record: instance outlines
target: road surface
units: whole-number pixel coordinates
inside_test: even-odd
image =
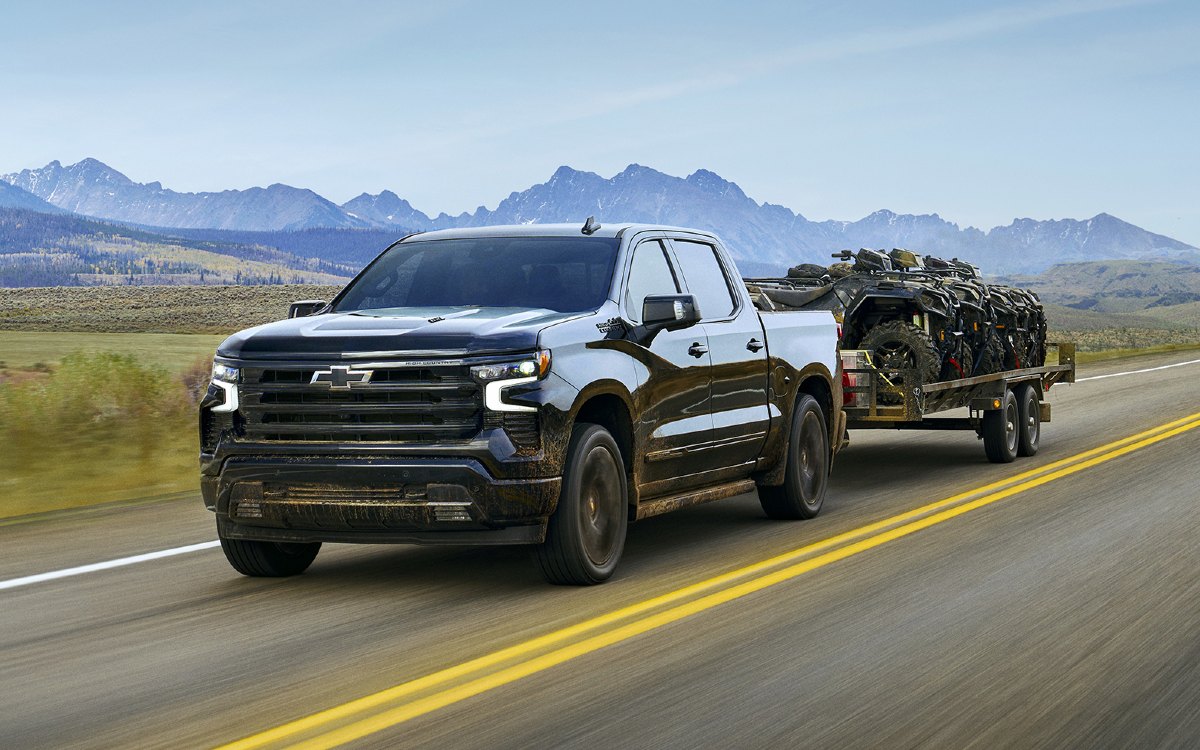
[[[546,586],[524,550],[326,545],[310,572],[294,579],[254,580],[236,575],[213,546],[213,520],[196,498],[84,511],[0,527],[0,747],[211,747],[245,739],[240,746],[525,748],[532,747],[996,747],[1196,746],[1200,738],[1200,434],[1199,363],[1111,377],[1098,377],[1195,360],[1180,353],[1080,368],[1080,383],[1051,390],[1054,414],[1037,457],[990,465],[972,433],[857,432],[837,463],[823,515],[809,522],[768,522],[750,495],[633,524],[621,568],[609,584],[585,589]],[[79,571],[72,568],[166,550],[178,554]]]

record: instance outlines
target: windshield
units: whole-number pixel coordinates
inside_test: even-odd
[[[392,247],[349,286],[334,310],[341,312],[410,307],[510,307],[543,308],[559,312],[576,312],[598,309],[608,296],[619,240],[614,238],[539,237],[535,238],[488,237],[407,242]]]

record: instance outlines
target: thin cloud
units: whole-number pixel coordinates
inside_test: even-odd
[[[1056,20],[1155,4],[1163,0],[1110,0],[1066,1],[999,9],[963,16],[924,26],[905,28],[879,28],[834,38],[829,38],[754,57],[731,66],[722,71],[643,87],[589,95],[585,104],[554,108],[535,108],[537,124],[541,126],[564,125],[644,105],[673,100],[681,97],[733,87],[754,78],[807,64],[891,53],[964,40],[1032,26]],[[420,140],[423,148],[449,148],[468,142],[500,137],[527,130],[531,123],[525,119],[503,123],[493,121],[484,125],[435,134]]]

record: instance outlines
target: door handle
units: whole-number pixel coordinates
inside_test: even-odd
[[[707,346],[699,343],[700,342],[695,342],[689,347],[688,352],[691,356],[699,358],[706,354],[709,350]]]
[[[765,345],[756,338],[751,338],[745,347],[752,352],[757,352],[764,348]]]

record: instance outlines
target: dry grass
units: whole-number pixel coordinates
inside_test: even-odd
[[[47,331],[194,333],[230,333],[247,327],[286,318],[289,302],[304,299],[329,299],[341,288],[335,286],[273,285],[268,286],[137,286],[28,288],[0,290],[0,330]]]

